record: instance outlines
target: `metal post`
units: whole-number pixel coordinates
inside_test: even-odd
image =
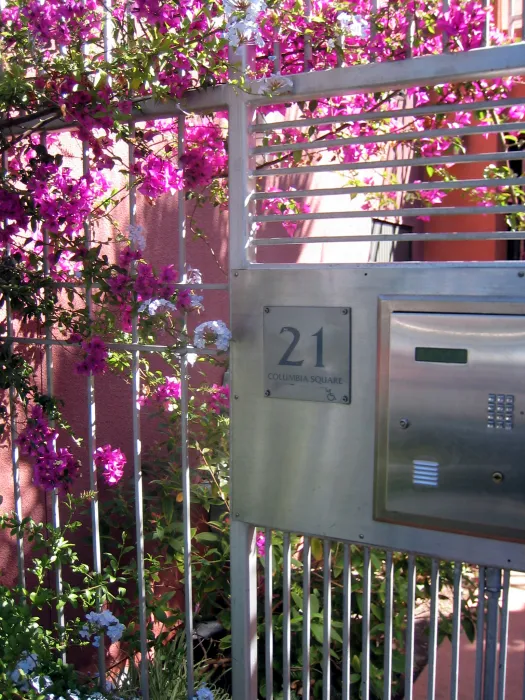
[[[235,519],[231,522],[231,604],[233,700],[256,700],[257,696],[257,610],[256,587],[256,558],[255,527]]]
[[[494,700],[496,691],[497,665],[498,629],[499,617],[499,602],[502,589],[502,585],[501,581],[502,573],[501,569],[490,567],[485,570],[486,591],[488,596],[487,609],[486,640],[485,653],[484,683],[483,696],[483,700]]]

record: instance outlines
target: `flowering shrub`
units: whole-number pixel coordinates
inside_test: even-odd
[[[441,0],[410,1],[328,0],[270,2],[265,0],[133,0],[66,2],[62,0],[5,0],[0,11],[0,152],[3,157],[0,185],[0,299],[16,332],[41,335],[46,331],[63,342],[82,378],[113,374],[130,381],[132,337],[145,347],[166,341],[163,371],[143,352],[139,362],[141,385],[138,406],[156,422],[158,441],[145,452],[146,523],[149,631],[151,645],[158,623],[170,627],[181,619],[180,605],[171,602],[179,583],[165,596],[152,595],[163,576],[185,576],[179,513],[182,488],[180,469],[181,383],[179,355],[181,347],[218,351],[207,366],[222,367],[221,353],[227,352],[232,335],[223,320],[194,319],[205,311],[205,299],[194,289],[204,281],[198,269],[177,270],[169,263],[155,267],[147,250],[147,232],[135,220],[126,227],[113,214],[131,189],[150,206],[185,190],[195,209],[210,204],[224,211],[228,200],[228,115],[187,115],[184,136],[176,119],[151,120],[143,105],[183,99],[187,92],[233,81],[237,88],[282,97],[283,104],[259,106],[260,122],[286,112],[295,73],[344,65],[356,66],[480,48],[486,35],[493,46],[511,41],[494,26],[493,9],[481,0],[451,0],[444,12]],[[404,158],[452,157],[467,148],[457,129],[474,124],[509,125],[498,146],[502,150],[522,146],[523,105],[508,107],[505,102],[522,78],[479,79],[460,85],[423,86],[306,101],[296,105],[299,118],[319,121],[306,128],[285,126],[261,137],[258,144],[272,148],[272,159],[255,158],[255,171],[319,164],[321,146],[335,164],[345,164],[348,185],[362,189],[361,210],[393,212],[403,206],[430,208],[447,201],[446,183],[456,179],[453,163],[425,168],[424,178],[437,184],[430,189],[398,190],[399,176],[394,170],[377,173],[377,162],[402,145]],[[138,650],[129,585],[137,570],[121,534],[133,530],[133,498],[125,478],[126,458],[117,436],[90,455],[110,493],[103,505],[104,570],[99,576],[80,564],[63,532],[29,521],[3,518],[2,525],[52,551],[31,565],[39,585],[16,602],[7,588],[2,613],[11,616],[24,632],[14,640],[2,632],[1,682],[52,698],[100,697],[89,684],[77,692],[79,674],[59,660],[67,644],[86,645],[119,641],[132,657]],[[226,633],[214,651],[218,667],[229,654],[229,539],[228,422],[229,388],[206,380],[191,387],[188,414],[193,475],[191,489],[199,520],[192,535],[197,620],[219,619]],[[35,486],[46,491],[57,489],[66,502],[87,459],[86,449],[67,422],[67,409],[58,398],[49,396],[33,359],[8,339],[0,348],[1,430],[6,435],[8,389],[18,402],[17,441],[21,456],[30,462]],[[483,179],[487,184],[464,193],[466,201],[481,207],[524,203],[523,187],[497,183],[514,175],[509,163],[487,166]],[[322,634],[321,543],[315,543],[312,570],[312,668],[320,668]],[[309,212],[309,203],[291,186],[265,189],[276,197],[259,201],[257,214],[287,216]],[[374,694],[380,696],[382,557],[376,556],[371,678]],[[82,606],[82,615],[64,630],[44,630],[32,615],[57,606]],[[79,587],[68,583],[58,597],[43,585],[52,568],[50,556],[84,581]],[[229,65],[228,44],[235,49],[250,44],[255,50],[249,73],[240,77]],[[302,622],[300,566],[293,573],[294,626]],[[194,212],[186,218],[187,237],[205,238]],[[334,622],[332,663],[339,664],[342,639]],[[396,560],[396,592],[406,585],[403,557]],[[300,223],[285,218],[282,227],[289,237],[301,235]],[[514,211],[507,216],[508,226],[523,231],[524,214]],[[334,580],[341,576],[341,550],[334,545]],[[357,587],[363,585],[358,548],[353,553]],[[277,565],[282,559],[282,543],[277,534],[272,542]],[[51,130],[70,126],[72,146]],[[420,590],[428,588],[428,564],[422,563]],[[197,689],[197,700],[208,700],[214,692],[205,687]],[[398,650],[403,646],[403,620],[395,629]],[[484,101],[491,107],[467,111],[463,105]],[[294,558],[300,563],[302,540],[293,541]],[[302,654],[298,634],[292,652],[298,664]],[[256,545],[262,559],[266,537],[259,532]],[[409,110],[433,104],[433,115]],[[361,177],[363,162],[376,174]],[[281,610],[274,621],[278,646]],[[281,582],[275,573],[274,590],[278,596]],[[340,610],[343,602],[335,595],[334,610]],[[260,561],[260,595],[265,575]],[[353,680],[361,673],[358,655]],[[401,136],[406,141],[388,141],[389,135]],[[2,321],[0,329],[5,337],[9,323]]]

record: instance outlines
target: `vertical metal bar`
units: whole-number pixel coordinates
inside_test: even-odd
[[[331,586],[331,544],[330,540],[324,539],[323,566],[323,700],[330,700],[331,694],[331,663],[330,659],[331,637],[332,611]]]
[[[369,700],[370,684],[369,674],[370,668],[370,615],[371,593],[371,566],[370,551],[369,547],[364,547],[363,552],[363,576],[362,583],[363,587],[362,602],[362,648],[361,671],[361,700]]]
[[[282,67],[282,63],[281,42],[276,40],[273,44],[273,56],[274,54],[273,63],[273,70],[274,74],[280,74]]]
[[[267,528],[265,531],[265,630],[265,660],[266,700],[273,700],[273,558],[272,535],[272,530]]]
[[[449,37],[446,32],[442,32],[442,41],[443,53],[447,53],[450,51],[449,44]],[[443,14],[449,11],[449,0],[442,0],[442,10]]]
[[[146,594],[144,554],[143,503],[143,484],[141,454],[140,419],[140,407],[139,403],[140,391],[140,352],[136,347],[132,347],[132,426],[135,505],[137,573],[138,579],[138,604],[140,635],[140,650],[141,654],[140,665],[141,688],[143,700],[149,700],[148,659],[147,628]],[[131,144],[129,150],[129,212],[130,226],[134,226],[136,222],[136,202],[135,179],[131,169],[134,164],[134,150]],[[132,320],[132,344],[136,346],[139,342],[138,317],[134,313]]]
[[[303,621],[302,644],[302,663],[303,667],[302,671],[303,693],[302,700],[310,700],[310,652],[311,618],[310,592],[311,580],[311,543],[309,537],[305,537],[303,551]]]
[[[291,577],[291,554],[290,533],[285,533],[283,537],[283,700],[291,700],[291,679],[290,664],[291,642],[290,603]]]
[[[405,700],[412,700],[413,696],[414,647],[414,614],[415,592],[416,577],[415,554],[410,554],[408,558],[408,572],[407,576],[408,580],[407,605],[407,623],[406,638],[405,661]]]
[[[52,337],[52,328],[46,323],[45,337],[46,341],[45,349],[47,388],[47,393],[51,398],[54,394],[54,375]],[[45,277],[49,277],[50,273],[49,259],[50,255],[50,245],[49,232],[44,229],[43,234],[43,269]],[[59,498],[58,491],[55,487],[52,492],[52,502],[51,506],[52,516],[52,524],[54,528],[60,528],[60,521]],[[62,570],[60,563],[57,563],[55,570],[55,585],[57,597],[61,596],[63,592]],[[57,619],[59,630],[65,629],[65,616],[63,607],[57,610]],[[45,133],[41,133],[41,143],[45,148],[47,140]],[[50,421],[50,426],[54,427],[54,421]],[[65,651],[62,656],[65,660]],[[54,441],[54,447],[56,447],[56,441]]]
[[[98,574],[102,574],[102,561],[99,512],[99,501],[97,471],[94,456],[96,445],[96,419],[95,396],[95,386],[93,374],[89,374],[87,378],[87,410],[88,416],[87,445],[90,490],[92,494],[90,507],[91,511],[92,538],[93,548],[93,570]],[[99,637],[98,656],[98,673],[102,685],[105,681],[105,652],[103,634]],[[92,292],[90,283],[88,281],[85,288],[86,300],[86,309],[88,317],[91,321],[93,315]],[[89,175],[88,145],[83,141],[82,148],[82,161],[84,178]],[[85,246],[89,251],[92,243],[89,222],[85,222],[84,226]],[[101,612],[101,602],[99,598],[96,604],[97,611]]]
[[[461,621],[461,595],[462,573],[462,564],[459,562],[454,562],[454,579],[453,602],[453,622],[452,645],[451,682],[451,700],[458,700],[459,663],[460,639]]]
[[[427,700],[435,700],[436,676],[437,647],[438,637],[439,598],[439,561],[432,558],[431,571],[431,605],[429,625],[429,641],[428,664],[428,677]]]
[[[179,280],[185,282],[186,266],[186,217],[185,194],[185,189],[179,191],[178,196],[178,256],[179,260],[178,264]],[[185,115],[181,113],[178,117],[178,127],[177,131],[178,141],[178,148],[179,168],[180,166],[180,160],[185,152],[186,144],[186,132]]]
[[[505,700],[508,641],[509,605],[510,581],[510,570],[505,568],[503,578],[503,597],[501,613],[500,636],[499,670],[498,675],[498,692],[497,696],[498,700]]]
[[[189,406],[188,393],[188,368],[187,355],[183,354],[180,361],[181,387],[181,460],[183,504],[184,570],[185,596],[185,624],[186,646],[187,676],[187,691],[189,699],[194,697],[194,665],[193,642],[193,602],[192,579],[191,536],[191,487],[189,457],[188,450],[189,446],[188,439],[188,410]]]
[[[15,512],[19,524],[23,518],[22,498],[20,484],[20,475],[19,452],[17,443],[18,435],[17,425],[16,394],[15,388],[11,384],[9,387],[9,405],[11,452]],[[24,545],[23,535],[17,535],[16,539],[17,553],[18,583],[20,587],[25,588],[25,568]],[[11,303],[9,297],[6,300],[6,329],[8,338],[13,336],[13,327]],[[4,152],[1,159],[1,171],[3,175],[6,172],[7,166],[7,154]],[[11,255],[11,247],[9,243],[5,246],[7,255]],[[3,9],[4,3],[0,0],[0,9]]]
[[[483,31],[483,37],[482,46],[486,47],[490,46],[490,18],[491,0],[483,0],[483,6],[487,14],[484,22]],[[512,4],[512,0],[510,0],[510,4]]]
[[[499,601],[501,590],[501,570],[493,567],[486,567],[486,590],[488,594],[485,657],[484,680],[484,700],[494,700],[496,689],[496,675],[498,631]]]
[[[105,0],[104,5],[103,42],[104,40],[104,57],[107,62],[112,61],[112,54],[113,38],[112,34],[113,30],[112,11],[112,0]],[[108,80],[111,81],[111,77],[108,76]]]
[[[257,584],[255,527],[233,518],[231,525],[231,610],[232,632],[232,651],[233,697],[245,700],[257,700],[257,600],[256,596]]]
[[[378,11],[378,0],[371,0],[370,7],[370,39],[374,38],[376,34],[374,23],[375,17]],[[369,57],[370,62],[374,62],[376,59],[376,54],[371,51],[370,50]]]
[[[249,200],[255,186],[248,176],[250,160],[248,149],[248,127],[254,116],[254,110],[248,107],[243,98],[241,93],[233,95],[229,110],[229,134],[236,136],[229,138],[228,146],[229,156],[228,176],[229,182],[229,214],[230,270],[242,269],[248,267],[247,249],[246,245],[251,226],[250,217],[250,205]],[[254,249],[250,246],[250,255],[254,254]]]
[[[482,700],[483,668],[484,639],[485,627],[485,567],[479,567],[478,572],[478,601],[477,612],[476,635],[476,658],[475,681],[474,700]]]
[[[392,661],[393,629],[393,556],[392,551],[388,551],[386,555],[385,572],[385,603],[384,622],[385,630],[384,653],[384,679],[383,700],[391,700]]]
[[[351,592],[352,582],[350,545],[345,543],[344,548],[343,579],[343,649],[342,700],[350,700],[350,677],[351,669],[350,660],[351,656],[350,652],[351,601]]]
[[[312,48],[311,41],[309,36],[305,35],[304,40],[304,51],[303,72],[309,72],[312,68]],[[308,22],[311,18],[311,0],[305,0],[304,4],[304,8],[305,14]]]

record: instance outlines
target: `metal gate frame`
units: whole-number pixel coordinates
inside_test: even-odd
[[[330,71],[306,73],[290,76],[294,86],[286,100],[292,102],[341,95],[461,82],[483,78],[487,80],[525,73],[525,51],[523,43],[506,46],[478,49],[465,53],[445,54],[397,62],[338,68]],[[229,144],[230,238],[230,276],[237,277],[243,270],[328,269],[335,265],[297,263],[292,265],[255,263],[253,253],[258,244],[251,235],[253,222],[263,220],[283,220],[278,217],[255,217],[253,209],[254,186],[250,147],[254,112],[257,106],[284,102],[283,97],[271,99],[236,91],[228,86],[224,101],[228,107],[230,133],[237,136]],[[256,524],[250,521],[249,513],[241,517],[233,488],[232,496],[231,551],[231,575],[233,700],[256,700],[258,696],[257,679]],[[484,700],[493,700],[496,692],[497,641],[499,601],[502,588],[501,571],[497,569],[486,569],[486,581],[480,581],[480,598],[489,593],[488,612]],[[291,633],[288,607],[285,599],[283,614],[289,618],[283,629],[283,642],[285,653],[284,668],[289,677],[289,654]],[[506,569],[502,585],[507,593],[502,620],[502,638],[506,643],[509,573]],[[456,614],[454,621],[454,654],[452,676],[458,666],[459,618]],[[265,594],[265,609],[267,629],[271,636],[271,583]],[[231,363],[232,397],[244,390],[236,381],[235,356],[234,351]],[[415,562],[413,553],[409,558],[409,596],[415,587]],[[456,269],[467,266],[461,264],[422,263],[431,268]],[[284,533],[285,568],[290,565],[290,536]],[[328,670],[329,637],[325,628],[324,671]],[[497,697],[503,700],[505,692],[504,674],[500,674]],[[239,52],[237,58],[241,72],[247,66],[246,52]],[[271,637],[266,646],[266,661],[271,664],[273,651]],[[459,596],[461,570],[456,567],[455,597]],[[409,655],[413,655],[413,609],[411,615],[412,634],[408,641]],[[374,263],[356,265],[344,264],[345,269],[374,267]],[[366,678],[362,690],[363,700],[368,700],[369,684]],[[322,698],[330,699],[330,686],[328,677]],[[232,459],[231,469],[232,475],[243,467]],[[233,401],[231,430],[235,431],[235,401]],[[284,686],[284,700],[291,699],[290,686]],[[271,545],[266,547],[266,560],[271,567]],[[452,685],[452,698],[457,697],[457,676]],[[410,681],[405,698],[412,700],[412,686]],[[407,672],[411,674],[413,658],[407,658]],[[337,242],[356,240],[351,237],[337,236]],[[334,238],[315,238],[317,242],[331,242]],[[410,239],[421,240],[425,234],[414,234]],[[392,567],[391,553],[387,559],[387,571]],[[195,101],[199,104],[208,101],[205,95]],[[512,238],[524,238],[525,234],[516,233]],[[482,616],[478,623],[483,631],[484,620]],[[395,263],[396,267],[411,268],[401,263]],[[433,562],[433,584],[437,576]],[[435,681],[435,667],[432,663],[431,672]],[[348,678],[348,670],[344,664],[343,673]],[[483,648],[478,643],[478,657]],[[369,559],[364,568],[369,571]],[[435,644],[436,628],[432,632]],[[289,576],[283,585],[289,585]],[[349,697],[347,688],[343,697]]]

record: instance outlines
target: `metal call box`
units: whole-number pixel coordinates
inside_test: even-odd
[[[380,303],[379,376],[378,397],[378,439],[376,457],[375,519],[433,529],[510,540],[525,540],[525,318],[523,304],[471,302],[416,302],[383,299]]]

